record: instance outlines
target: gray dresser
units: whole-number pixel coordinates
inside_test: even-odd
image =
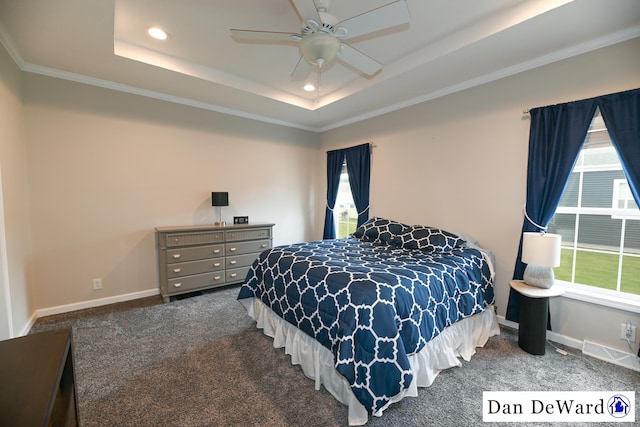
[[[190,292],[241,282],[244,280],[251,265],[261,252],[272,247],[272,229],[274,224],[262,223],[221,226],[193,226],[159,227],[155,228],[160,284],[160,292],[164,302],[169,302],[170,297]]]

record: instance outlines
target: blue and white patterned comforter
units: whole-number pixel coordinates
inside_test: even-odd
[[[494,301],[492,269],[482,251],[475,248],[458,248],[445,252],[427,252],[374,244],[350,238],[297,244],[272,248],[262,253],[252,266],[237,299],[257,297],[279,316],[314,338],[334,353],[336,370],[348,381],[355,396],[369,410],[375,412],[386,407],[391,398],[409,387],[413,376],[407,356],[419,351],[449,325],[482,311]]]

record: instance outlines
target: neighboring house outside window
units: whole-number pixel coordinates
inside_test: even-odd
[[[596,290],[605,294],[620,296],[627,294],[640,295],[640,212],[632,196],[617,153],[612,144],[601,115],[598,111],[592,122],[581,152],[575,164],[554,217],[549,225],[548,231],[562,235],[562,257],[561,266],[555,269],[556,279],[578,285],[585,285],[584,289]]]

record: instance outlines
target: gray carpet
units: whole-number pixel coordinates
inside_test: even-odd
[[[274,349],[270,338],[262,335],[236,298],[239,287],[228,287],[165,304],[158,297],[39,319],[30,333],[66,326],[72,326],[80,426],[347,426],[347,409],[324,390],[316,391],[313,384],[281,349]],[[371,418],[367,426],[476,426],[482,423],[482,391],[511,391],[636,390],[640,389],[640,373],[584,356],[579,351],[562,347],[570,353],[563,357],[550,343],[544,356],[529,355],[518,348],[516,332],[503,327],[500,336],[491,338],[485,347],[479,349],[470,362],[441,373],[430,388],[420,389],[418,398],[407,398],[389,408],[381,418]],[[640,406],[636,397],[636,413],[640,413]]]

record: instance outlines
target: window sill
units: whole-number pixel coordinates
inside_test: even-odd
[[[555,286],[559,286],[566,291],[562,296],[568,298],[617,309],[638,314],[640,314],[640,297],[633,296],[629,297],[625,297],[612,295],[595,291],[586,290],[583,286],[576,285],[571,283],[561,281],[557,281]]]

